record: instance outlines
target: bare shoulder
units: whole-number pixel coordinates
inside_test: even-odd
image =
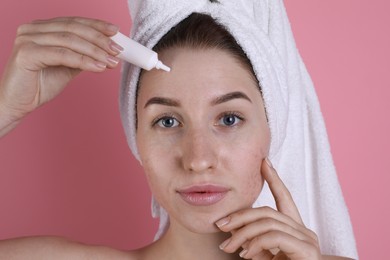
[[[20,260],[29,259],[33,260],[38,259],[42,260],[47,259],[56,259],[60,260],[63,259],[86,260],[92,259],[97,260],[113,259],[122,260],[120,259],[132,260],[139,259],[136,251],[123,251],[103,246],[95,246],[83,244],[58,237],[25,237],[23,238],[19,238],[0,241],[0,259]]]
[[[335,256],[323,255],[322,258],[324,260],[354,260],[354,259],[343,257]]]

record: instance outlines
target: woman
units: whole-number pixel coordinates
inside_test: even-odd
[[[161,238],[145,248],[129,252],[123,252],[101,247],[86,246],[56,238],[25,238],[0,242],[0,257],[12,259],[36,258],[41,259],[49,258],[84,259],[88,258],[129,259],[193,259],[201,257],[207,259],[235,259],[241,257],[249,259],[343,259],[335,256],[322,256],[316,234],[305,226],[290,194],[267,158],[270,148],[271,136],[260,86],[249,59],[227,31],[208,15],[192,14],[162,38],[155,47],[163,61],[173,69],[170,73],[156,71],[144,72],[140,75],[136,96],[136,153],[144,168],[149,184],[156,199],[169,214],[169,225],[165,225]],[[4,74],[0,87],[0,127],[2,136],[12,129],[27,114],[56,96],[74,76],[83,70],[100,72],[116,66],[118,61],[115,57],[122,49],[107,38],[118,30],[105,22],[82,18],[58,18],[38,22],[20,27],[13,54]],[[268,207],[252,208],[262,188],[264,180],[268,183],[276,202],[277,211]]]

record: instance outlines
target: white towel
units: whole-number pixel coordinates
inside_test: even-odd
[[[150,48],[154,47],[159,40],[174,26],[194,12],[206,13],[217,19],[219,23],[223,24],[234,37],[250,59],[257,77],[261,85],[271,132],[271,144],[269,158],[292,194],[306,226],[316,232],[320,241],[321,253],[326,254],[358,258],[350,219],[338,181],[330,150],[327,134],[318,100],[310,77],[297,50],[285,8],[282,0],[221,0],[217,1],[201,0],[194,1],[186,0],[129,0],[129,6],[133,23],[130,35],[133,39]],[[123,68],[123,76],[120,94],[120,107],[123,124],[133,154],[139,160],[135,139],[135,94],[140,68],[126,63]],[[164,210],[153,200],[152,210],[153,215],[160,218],[160,225],[156,238],[161,237],[170,220]],[[275,202],[269,189],[266,184],[253,207],[268,205],[275,208]]]

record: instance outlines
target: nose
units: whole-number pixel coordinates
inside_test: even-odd
[[[217,165],[218,161],[218,146],[216,140],[212,137],[212,133],[208,133],[207,131],[195,130],[190,131],[184,136],[182,146],[182,161],[184,169],[190,172],[199,173],[209,171],[215,169]]]

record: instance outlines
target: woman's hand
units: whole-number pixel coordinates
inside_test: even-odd
[[[268,259],[278,260],[282,259],[301,260],[311,260],[322,259],[316,234],[305,227],[295,204],[290,193],[277,174],[276,170],[272,166],[263,162],[261,168],[262,175],[267,182],[274,197],[276,202],[277,210],[267,207],[263,207],[251,209],[247,209],[236,212],[223,219],[219,220],[216,224],[222,231],[232,233],[232,237],[222,243],[220,248],[227,253],[233,253],[241,247],[243,248],[240,254],[241,257],[247,259]]]
[[[19,27],[10,59],[6,67],[0,82],[0,131],[9,125],[19,120],[40,106],[56,97],[73,78],[82,71],[102,72],[107,68],[114,68],[120,62],[116,56],[122,49],[119,45],[115,44],[109,37],[114,35],[118,31],[117,27],[104,21],[78,17],[61,17],[48,20],[38,20]]]

